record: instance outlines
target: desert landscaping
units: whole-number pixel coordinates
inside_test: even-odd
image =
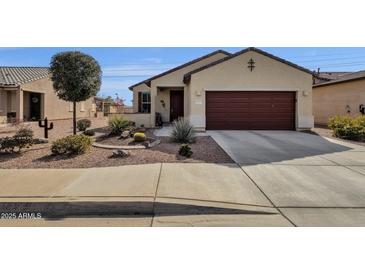
[[[19,153],[10,153],[0,152],[0,168],[79,168],[102,167],[155,163],[232,163],[233,161],[215,141],[209,136],[200,136],[196,137],[195,142],[190,145],[193,152],[190,158],[178,155],[179,144],[171,141],[169,137],[155,137],[152,129],[146,129],[146,136],[151,137],[158,138],[161,143],[152,148],[128,150],[130,156],[121,158],[113,156],[113,149],[101,148],[92,146],[86,153],[78,155],[52,155],[51,148],[53,142],[58,139],[72,134],[72,120],[60,120],[58,121],[53,121],[54,127],[49,132],[48,143],[34,144],[30,148],[25,148]],[[111,131],[106,118],[92,118],[89,130],[94,131],[96,136],[109,133]],[[109,145],[125,145],[126,141],[116,136],[111,136],[105,135],[105,137],[94,137],[99,143]],[[34,132],[34,138],[43,138],[43,128],[40,128],[36,122],[26,123]],[[17,126],[0,128],[0,137],[11,136],[15,134]]]

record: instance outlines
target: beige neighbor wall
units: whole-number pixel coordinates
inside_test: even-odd
[[[330,85],[323,86],[313,87],[313,109],[314,119],[316,124],[325,125],[327,124],[329,118],[338,115],[348,115],[352,116],[361,115],[359,111],[359,104],[365,104],[365,80],[356,80],[358,81],[347,82]],[[350,113],[348,113],[346,108],[347,104],[350,108]]]
[[[219,64],[206,69],[192,75],[189,88],[191,97],[190,101],[191,109],[189,119],[196,129],[205,129],[205,93],[210,90],[253,91],[294,91],[297,93],[296,116],[296,129],[305,129],[313,127],[312,102],[312,75],[255,52],[249,51]],[[255,61],[255,67],[252,72],[247,68],[248,62],[251,58]]]
[[[60,119],[67,119],[72,118],[72,107],[70,110],[70,103],[59,99],[56,94],[53,88],[52,82],[50,78],[43,78],[38,80],[27,83],[21,85],[21,90],[28,92],[35,92],[42,93],[43,105],[42,110],[43,116],[53,120]],[[93,105],[93,97],[83,102],[77,103],[77,118],[84,118],[93,117],[95,112],[93,112],[92,103]],[[85,105],[83,111],[81,109],[81,104]],[[24,99],[24,104],[28,103],[25,97]]]
[[[150,114],[140,113],[126,113],[122,114],[109,114],[108,117],[109,121],[115,117],[120,117],[126,120],[127,120],[135,122],[137,127],[142,126],[143,124],[143,126],[148,128],[151,127],[150,120]]]

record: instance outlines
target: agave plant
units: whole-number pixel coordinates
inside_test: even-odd
[[[180,118],[172,122],[172,131],[170,135],[170,136],[175,142],[182,143],[191,143],[195,141],[195,133],[194,133],[192,125],[186,120],[182,118]]]

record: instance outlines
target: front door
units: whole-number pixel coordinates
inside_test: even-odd
[[[36,121],[41,119],[41,94],[39,93],[30,93],[30,118],[32,121]]]
[[[171,122],[179,118],[184,116],[184,91],[182,90],[171,90],[170,93],[170,122]]]

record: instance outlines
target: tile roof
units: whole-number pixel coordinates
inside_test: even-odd
[[[318,76],[324,78],[328,79],[329,80],[334,80],[339,79],[339,78],[351,73],[353,72],[320,72]]]
[[[347,82],[352,81],[365,79],[365,70],[364,70],[356,72],[344,74],[335,79],[324,82],[316,83],[318,84],[313,85],[313,87],[317,87],[322,86],[331,85],[339,83]]]
[[[49,68],[45,67],[0,67],[0,85],[6,86],[8,85],[13,86],[13,85],[17,86],[24,83],[36,80],[43,78],[48,77],[49,73]]]
[[[231,54],[225,51],[221,50],[217,50],[193,60],[171,69],[160,74],[154,76],[148,79],[133,85],[129,87],[130,90],[139,85],[144,83],[149,86],[151,81],[158,78],[168,74],[175,71],[183,68],[187,66],[195,63],[210,57],[216,54],[221,53],[226,54],[224,55],[230,56]]]
[[[351,72],[315,72],[315,74],[313,76],[313,85],[339,79],[339,78],[348,74],[353,73]]]

